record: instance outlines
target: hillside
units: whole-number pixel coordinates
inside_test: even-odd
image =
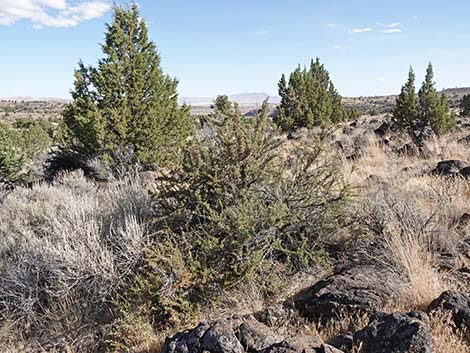
[[[11,120],[22,117],[30,117],[34,118],[47,117],[58,118],[68,101],[64,99],[56,99],[52,98],[42,99],[23,97],[14,98],[0,99],[0,119]],[[344,97],[343,100],[346,105],[354,107],[367,114],[372,113],[378,114],[383,113],[390,112],[393,108],[396,99],[396,95],[389,95],[385,96],[355,97]],[[238,102],[243,113],[248,113],[260,107],[263,100],[267,98],[273,110],[279,104],[280,100],[279,96],[274,96],[264,93],[241,93],[229,96],[229,99],[234,102]],[[210,106],[216,97],[185,97],[180,99],[181,104],[184,102],[191,105],[192,110],[192,114],[198,115],[200,114],[205,115],[210,113]],[[465,94],[470,94],[470,87],[448,89],[445,90],[449,98],[451,108],[458,108],[460,101]]]

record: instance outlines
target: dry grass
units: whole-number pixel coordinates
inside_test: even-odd
[[[450,316],[441,314],[441,315],[432,316],[430,322],[434,339],[436,353],[470,353],[470,342],[464,332],[456,330],[451,323]]]

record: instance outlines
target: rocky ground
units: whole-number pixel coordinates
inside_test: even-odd
[[[337,258],[312,285],[307,280],[295,294],[249,313],[233,314],[212,313],[197,326],[167,337],[162,353],[324,353],[449,352],[470,352],[470,119],[460,119],[458,129],[449,135],[439,138],[429,131],[417,131],[412,137],[393,131],[383,116],[368,116],[356,121],[343,124],[328,135],[331,161],[340,167],[347,179],[354,185],[355,201],[351,207],[352,220],[350,228],[337,232],[335,246],[342,247]],[[321,131],[302,131],[285,137],[287,149],[299,143],[307,143],[312,136]],[[232,313],[241,312],[234,306]]]

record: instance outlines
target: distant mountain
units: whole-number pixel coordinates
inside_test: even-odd
[[[239,103],[241,105],[252,105],[261,104],[267,97],[269,103],[274,104],[280,104],[280,97],[270,95],[266,93],[259,93],[256,92],[252,93],[241,93],[228,96],[231,101]],[[216,97],[180,97],[180,103],[185,103],[190,104],[194,106],[208,106],[212,104],[215,98]]]
[[[29,102],[48,102],[67,103],[71,101],[71,99],[70,98],[66,98],[46,97],[38,97],[22,96],[20,97],[6,97],[0,98],[0,101]]]

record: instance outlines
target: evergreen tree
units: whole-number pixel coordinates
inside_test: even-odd
[[[437,111],[439,104],[439,97],[435,85],[434,78],[433,67],[431,63],[429,63],[426,73],[425,79],[423,83],[419,92],[419,98],[420,120],[422,124],[431,126],[434,118],[435,112]]]
[[[144,163],[151,162],[165,162],[174,159],[174,153],[190,133],[192,125],[189,114],[189,107],[185,105],[180,108],[177,101],[177,87],[178,81],[164,74],[160,66],[160,59],[154,43],[149,40],[147,26],[140,16],[137,5],[133,4],[130,8],[115,7],[113,22],[107,26],[104,43],[102,49],[105,57],[99,60],[97,67],[85,66],[81,61],[75,73],[75,83],[72,92],[73,102],[68,105],[64,113],[64,122],[67,128],[69,143],[79,143],[89,155],[100,153],[108,155],[119,146],[129,146],[133,148],[139,161]]]
[[[4,124],[0,124],[0,183],[10,183],[20,181],[22,177],[21,172],[25,159],[20,150],[16,144],[19,138],[19,136],[8,126]]]
[[[211,106],[212,109],[221,114],[227,115],[231,113],[232,111],[232,103],[227,95],[218,95]]]
[[[415,124],[418,117],[418,105],[417,98],[415,90],[415,74],[411,66],[410,68],[407,83],[402,87],[400,95],[397,98],[395,107],[393,111],[393,119],[394,123],[399,129],[404,130]]]
[[[465,94],[467,95],[464,95],[460,104],[460,115],[466,117],[470,117],[470,94]]]
[[[455,125],[455,116],[450,112],[449,107],[448,99],[444,91],[439,95],[435,87],[433,68],[432,64],[429,63],[426,73],[425,79],[419,92],[419,122],[422,126],[426,125],[431,127],[436,134],[443,134]]]
[[[397,98],[395,107],[393,111],[393,120],[395,125],[402,130],[406,130],[410,133],[428,126],[432,128],[436,134],[442,134],[449,130],[455,123],[455,115],[450,112],[448,100],[444,90],[440,95],[437,91],[435,87],[433,67],[431,63],[429,63],[426,73],[425,79],[418,93],[418,100],[415,91],[415,75],[413,69],[410,68],[407,83],[402,87],[400,95]]]
[[[278,85],[281,102],[279,109],[279,114],[275,121],[284,131],[290,131],[300,127],[312,127],[316,125],[324,126],[344,120],[345,114],[340,96],[332,83],[328,72],[318,58],[314,62],[312,59],[309,69],[298,66],[290,75],[288,82],[286,76],[282,75]]]

